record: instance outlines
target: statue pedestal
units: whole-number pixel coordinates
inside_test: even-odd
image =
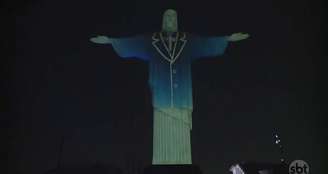
[[[200,169],[197,165],[190,164],[182,164],[180,165],[152,165],[144,169],[144,174],[202,174],[201,170]]]

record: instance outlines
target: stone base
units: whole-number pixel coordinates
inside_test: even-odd
[[[201,170],[200,169],[197,165],[187,164],[183,165],[152,165],[144,169],[144,174],[202,174]]]

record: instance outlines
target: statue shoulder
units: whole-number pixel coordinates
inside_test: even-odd
[[[152,37],[153,40],[155,40],[159,39],[159,33],[161,32],[153,32],[151,37]]]
[[[186,32],[179,32],[179,36],[180,40],[182,39],[183,40],[187,39],[187,38],[189,34]]]

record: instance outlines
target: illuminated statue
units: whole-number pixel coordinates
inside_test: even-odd
[[[149,84],[151,88],[153,101],[153,113],[154,119],[153,128],[154,132],[153,137],[153,155],[152,164],[192,164],[191,150],[190,133],[192,126],[192,113],[193,109],[192,98],[192,88],[191,63],[195,60],[204,57],[211,57],[223,54],[229,42],[242,40],[248,38],[249,34],[236,33],[229,36],[219,37],[202,37],[196,36],[183,32],[178,32],[178,24],[176,11],[169,9],[164,12],[163,18],[162,31],[147,35],[143,35],[127,38],[112,38],[105,36],[98,36],[90,39],[92,42],[100,44],[111,44],[118,55],[123,58],[129,58],[133,57],[141,59],[149,63]]]

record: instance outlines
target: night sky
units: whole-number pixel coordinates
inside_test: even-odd
[[[140,172],[144,166],[151,164],[152,150],[152,111],[150,91],[147,85],[148,70],[147,63],[136,59],[121,60],[110,45],[97,45],[89,42],[89,38],[98,35],[121,37],[157,31],[161,30],[162,14],[166,8],[174,8],[178,11],[179,30],[202,35],[226,36],[236,32],[245,32],[250,34],[250,38],[244,41],[231,43],[223,56],[199,60],[192,65],[194,106],[192,138],[192,149],[193,163],[199,165],[204,174],[228,174],[230,165],[244,161],[279,162],[279,152],[273,137],[275,131],[279,134],[285,148],[287,161],[301,159],[309,162],[311,174],[323,172],[325,148],[327,137],[322,104],[320,100],[322,95],[323,59],[327,57],[325,51],[326,21],[323,2],[306,0],[293,1],[275,0],[240,0],[218,1],[203,0],[198,2],[183,1],[127,0],[112,1],[106,0],[82,1],[75,0],[67,1],[63,0],[23,1],[16,0],[5,3],[1,17],[6,24],[1,33],[8,59],[1,59],[3,75],[1,88],[1,127],[5,142],[1,153],[8,156],[8,167],[2,170],[12,174],[42,174],[49,170],[56,168],[60,157],[60,166],[64,168],[80,168],[97,165],[121,167],[126,174],[134,174]],[[61,158],[59,152],[63,141]]]

